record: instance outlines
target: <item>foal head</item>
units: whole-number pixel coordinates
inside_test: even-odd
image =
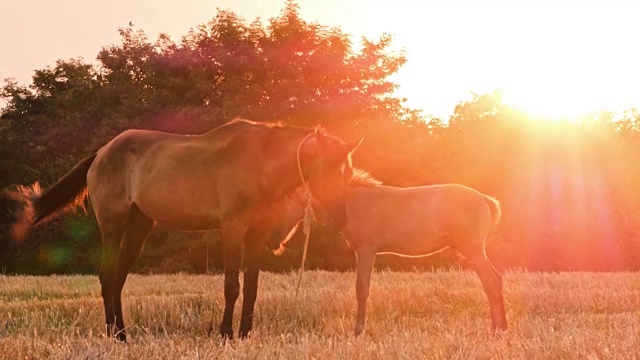
[[[276,214],[278,220],[274,222],[270,222],[266,230],[261,230],[261,234],[267,238],[267,247],[273,250],[275,254],[281,254],[285,251],[286,245],[296,232],[305,214],[306,198],[306,190],[304,186],[300,186],[285,196],[273,208],[269,209],[270,214]],[[353,187],[373,187],[382,185],[382,182],[373,177],[369,172],[359,168],[352,168],[352,175],[348,181],[348,186]],[[318,203],[313,198],[315,207]]]
[[[299,161],[304,180],[308,182],[310,190],[316,201],[316,214],[318,221],[324,224],[331,229],[338,230],[342,228],[346,221],[345,189],[352,175],[351,156],[359,144],[359,142],[347,144],[340,139],[318,130],[313,134],[309,136],[301,143]]]

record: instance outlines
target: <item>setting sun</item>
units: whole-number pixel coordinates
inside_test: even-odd
[[[356,1],[361,16],[346,26],[351,31],[374,37],[383,32],[394,34],[398,48],[406,50],[408,63],[396,76],[400,88],[397,92],[408,99],[408,104],[445,119],[450,115],[457,101],[468,98],[470,92],[481,93],[499,90],[505,95],[505,101],[537,117],[574,118],[591,111],[617,108],[640,103],[640,91],[636,85],[640,80],[640,73],[636,67],[640,56],[629,45],[639,30],[634,11],[618,8],[572,8],[501,6],[477,7],[462,7],[466,2],[457,0],[450,8],[438,3],[420,3],[401,0],[392,3],[375,1]]]
[[[594,103],[586,98],[575,95],[571,97],[571,91],[555,91],[548,89],[533,88],[531,89],[524,89],[503,92],[503,101],[507,104],[525,112],[533,118],[543,121],[576,121],[582,116],[589,112],[602,109],[594,107]]]

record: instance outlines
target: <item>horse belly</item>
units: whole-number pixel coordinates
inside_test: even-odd
[[[187,190],[172,189],[172,191],[163,191],[161,186],[151,191],[140,192],[134,197],[134,201],[141,211],[150,218],[161,224],[176,230],[206,230],[220,227],[220,209],[216,206],[217,202],[206,194],[200,194]]]
[[[379,250],[378,253],[396,254],[402,256],[415,257],[426,256],[439,251],[447,247],[446,237],[424,236],[426,237],[406,236],[404,237],[400,236],[393,239],[388,239]]]
[[[416,221],[397,214],[385,213],[380,214],[366,213],[360,213],[359,216],[350,216],[344,234],[350,247],[355,250],[362,248],[369,248],[381,254],[393,254],[412,257],[425,256],[443,249],[449,245],[447,239],[437,227],[429,226],[430,221]]]

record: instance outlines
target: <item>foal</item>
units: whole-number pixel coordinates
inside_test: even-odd
[[[468,260],[469,264],[479,277],[489,301],[493,330],[506,330],[507,326],[503,300],[502,277],[491,264],[485,253],[485,243],[491,232],[495,231],[502,215],[498,201],[471,188],[456,184],[449,184],[401,188],[382,185],[363,170],[354,169],[354,174],[346,191],[346,224],[342,230],[350,247],[355,251],[357,266],[356,294],[358,307],[355,330],[356,336],[364,332],[366,304],[369,293],[371,274],[376,254],[392,254],[409,257],[419,257],[428,255],[448,247],[455,249]],[[290,217],[284,226],[290,228],[301,216],[303,208],[299,199],[303,190],[296,189],[297,199],[288,203]]]

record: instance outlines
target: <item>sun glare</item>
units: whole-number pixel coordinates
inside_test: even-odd
[[[538,120],[551,122],[564,121],[576,122],[582,116],[592,111],[597,110],[593,102],[579,96],[571,96],[569,91],[562,93],[555,91],[546,91],[542,89],[532,89],[517,91],[503,90],[503,101],[507,104],[525,112],[533,118]]]
[[[627,95],[633,93],[634,89],[629,89],[622,83],[612,84],[605,82],[600,82],[594,78],[589,82],[570,82],[538,85],[534,82],[524,82],[525,86],[515,87],[511,89],[501,89],[503,96],[503,101],[507,104],[525,112],[535,119],[552,122],[559,121],[577,122],[588,114],[604,111],[618,111],[629,108],[638,103]]]
[[[618,9],[543,7],[537,8],[503,7],[453,8],[432,6],[427,3],[399,0],[389,7],[388,2],[353,0],[354,12],[360,14],[345,29],[375,38],[383,31],[393,34],[399,47],[406,50],[408,62],[393,79],[400,84],[399,95],[406,98],[408,105],[446,119],[459,101],[463,101],[471,92],[481,94],[501,89],[505,102],[526,112],[535,118],[548,121],[578,121],[585,114],[605,110],[614,111],[640,104],[640,92],[637,86],[640,74],[637,70],[638,55],[628,47],[637,31],[634,13]]]

